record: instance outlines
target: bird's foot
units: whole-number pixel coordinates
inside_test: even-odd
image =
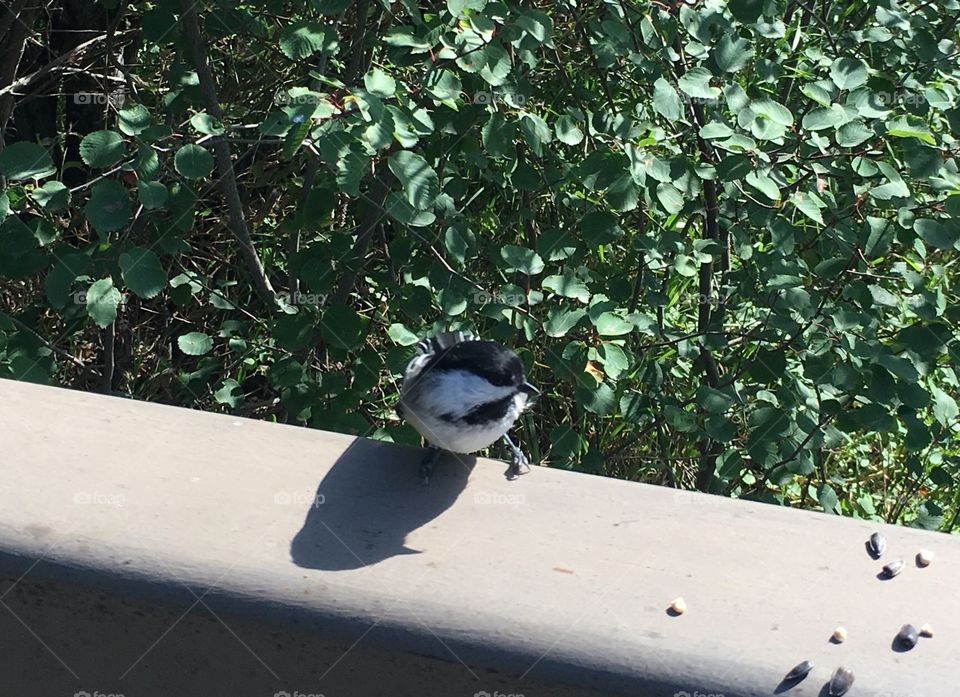
[[[512,452],[512,457],[511,462],[505,474],[508,480],[512,480],[517,479],[520,475],[525,474],[531,471],[529,460],[521,450],[513,442],[508,436],[504,436],[505,439]]]
[[[421,462],[419,469],[419,474],[421,482],[424,486],[429,485],[430,479],[432,475],[435,462],[438,460],[442,451],[438,448],[430,446],[428,452]]]

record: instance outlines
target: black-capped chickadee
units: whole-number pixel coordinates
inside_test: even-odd
[[[532,398],[540,392],[526,381],[521,360],[513,351],[494,341],[479,340],[458,331],[442,333],[420,343],[416,354],[407,365],[397,408],[398,413],[418,431],[434,449],[422,462],[420,474],[427,484],[434,462],[441,450],[464,454],[477,452],[503,437],[514,455],[506,476],[512,479],[529,468],[528,459],[506,434]]]

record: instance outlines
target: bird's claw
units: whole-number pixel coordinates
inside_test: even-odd
[[[528,458],[518,448],[514,453],[510,464],[507,470],[506,475],[508,480],[513,480],[524,474],[529,473],[531,469]]]

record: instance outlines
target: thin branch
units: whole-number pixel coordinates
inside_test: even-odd
[[[238,242],[249,273],[259,296],[268,306],[276,305],[276,294],[266,274],[260,258],[251,238],[235,178],[229,145],[221,136],[213,140],[213,147],[216,159],[220,185],[225,197],[228,209],[228,227]],[[220,107],[213,75],[208,60],[194,4],[191,0],[181,0],[182,15],[181,20],[192,58],[193,65],[198,75],[200,90],[208,113],[222,122],[226,120]]]

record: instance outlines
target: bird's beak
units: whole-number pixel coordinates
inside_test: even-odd
[[[520,391],[526,393],[531,399],[535,399],[540,395],[540,391],[535,387],[528,382],[524,381],[521,385],[517,386]]]

